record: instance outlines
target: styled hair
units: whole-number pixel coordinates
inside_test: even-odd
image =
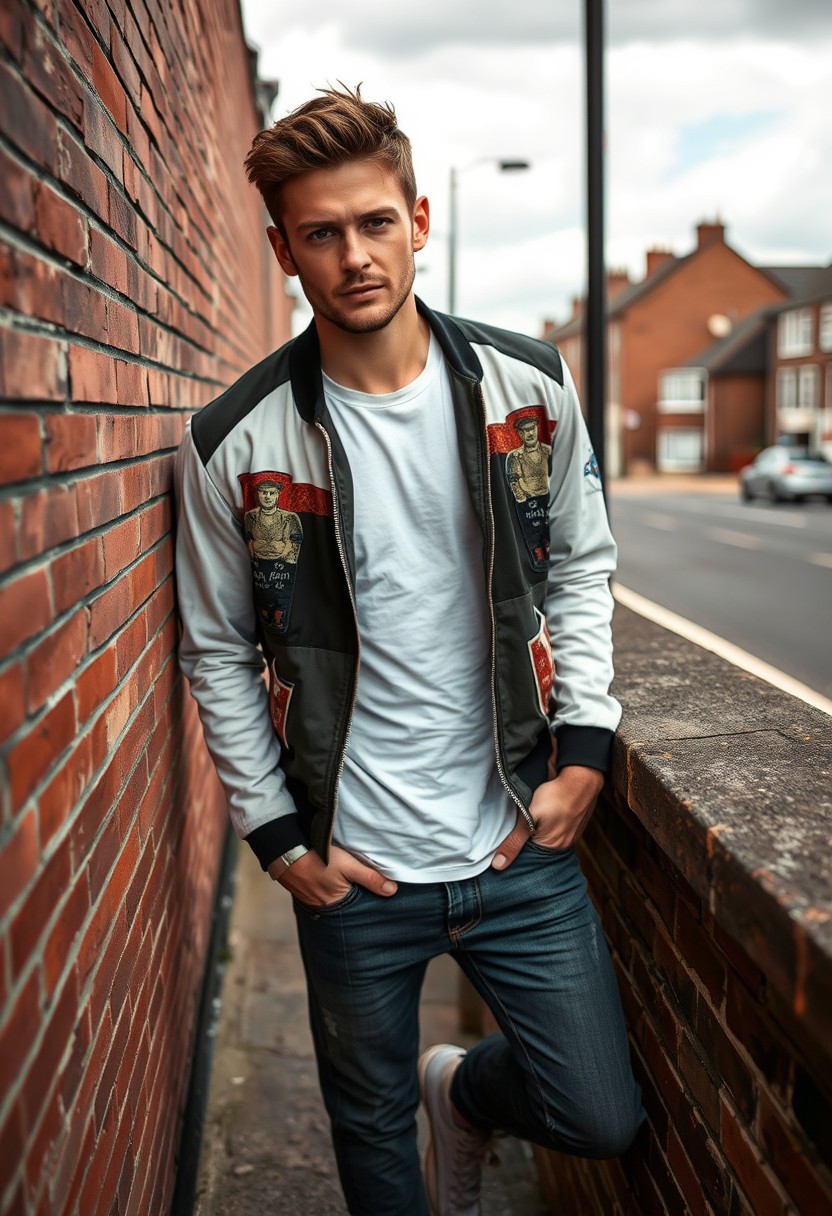
[[[376,160],[394,173],[402,190],[409,210],[413,208],[417,195],[410,140],[398,127],[393,105],[366,102],[360,97],[360,85],[353,91],[343,86],[341,90],[330,88],[319,90],[320,94],[256,135],[245,161],[247,180],[257,188],[274,223],[280,228],[280,195],[283,184],[294,176],[314,170],[336,167],[350,160],[364,158]]]

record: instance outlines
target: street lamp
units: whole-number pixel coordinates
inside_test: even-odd
[[[483,163],[495,163],[500,172],[522,171],[530,168],[529,161],[501,159],[486,156],[479,158],[460,169],[450,167],[450,215],[449,238],[448,312],[454,314],[456,306],[456,269],[457,247],[457,181],[461,174]]]

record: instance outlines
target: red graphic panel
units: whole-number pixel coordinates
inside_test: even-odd
[[[255,473],[238,474],[238,479],[242,488],[244,512],[255,509],[259,504],[256,491],[257,487],[265,483],[275,485],[278,489],[278,505],[282,510],[333,517],[333,504],[331,491],[323,489],[307,483],[294,483],[290,474],[274,471],[262,471]]]
[[[543,407],[532,405],[514,411],[506,416],[505,422],[488,424],[487,429],[489,454],[507,453],[523,445],[516,427],[517,422],[526,418],[534,419],[538,424],[538,437],[540,442],[550,445],[558,422],[549,417]]]
[[[286,722],[294,684],[282,681],[272,668],[271,675],[269,697],[269,706],[273,725],[282,745],[287,748]]]
[[[545,619],[539,612],[540,628],[537,634],[528,644],[530,658],[535,675],[539,699],[539,706],[542,714],[548,718],[550,701],[552,694],[554,679],[554,664],[552,647],[548,627]]]

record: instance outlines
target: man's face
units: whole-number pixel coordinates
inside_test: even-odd
[[[537,424],[534,420],[518,423],[517,430],[524,447],[528,449],[534,447],[538,440],[538,429]]]
[[[349,333],[367,333],[382,329],[394,318],[411,292],[415,275],[413,252],[425,246],[429,225],[427,199],[419,198],[411,214],[395,175],[375,160],[359,159],[334,168],[307,172],[289,180],[281,191],[281,217],[285,238],[277,228],[268,228],[268,235],[277,258],[286,275],[297,275],[316,318]]]
[[[276,505],[278,493],[277,489],[274,485],[268,484],[258,486],[257,491],[258,499],[261,507],[268,511],[273,510]]]

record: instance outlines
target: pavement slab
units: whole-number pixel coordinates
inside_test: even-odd
[[[347,1216],[329,1137],[328,1122],[319,1093],[312,1043],[307,1021],[305,980],[297,946],[291,900],[263,874],[248,847],[239,848],[226,965],[200,1158],[194,1216]],[[500,1142],[500,1165],[487,1167],[484,1180],[483,1216],[544,1216],[549,1211],[542,1196],[530,1145],[508,1138]],[[423,1047],[440,1040],[470,1045],[475,1038],[460,1032],[457,1002],[458,968],[446,955],[428,967],[420,1010]],[[419,1138],[422,1149],[426,1139],[426,1125],[420,1114]]]

